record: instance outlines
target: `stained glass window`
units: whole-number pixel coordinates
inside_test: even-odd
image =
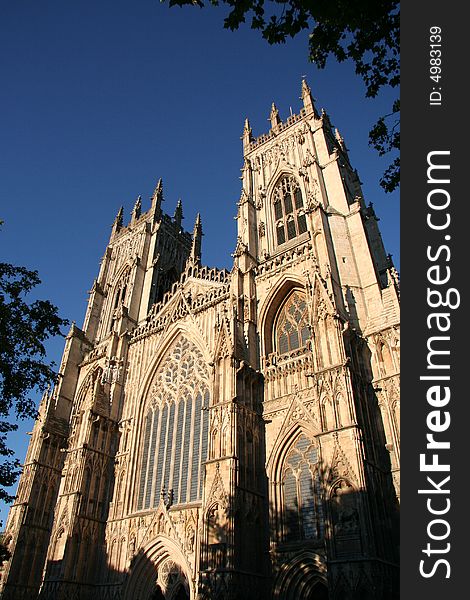
[[[305,346],[310,336],[310,331],[308,323],[308,312],[305,294],[297,290],[290,294],[281,309],[277,318],[275,326],[275,347],[279,354],[283,354],[299,348]]]
[[[138,509],[146,509],[156,507],[160,500],[162,489],[168,492],[172,490],[173,500],[176,504],[200,500],[202,493],[202,464],[207,459],[208,441],[208,432],[209,378],[206,364],[201,354],[194,345],[184,338],[179,338],[174,344],[158,369],[151,385],[149,404],[142,430],[142,461],[140,475],[138,501]]]
[[[284,176],[278,183],[274,189],[273,194],[273,202],[275,223],[276,243],[280,245],[299,236],[307,231],[306,215],[304,209],[302,194],[298,181],[292,176]]]
[[[324,527],[324,518],[321,494],[321,481],[317,470],[318,454],[316,446],[303,434],[288,454],[284,464],[282,477],[283,493],[283,541],[294,541],[304,539],[318,539],[323,537]]]

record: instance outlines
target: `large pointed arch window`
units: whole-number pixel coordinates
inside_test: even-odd
[[[278,182],[273,191],[273,203],[275,226],[275,238],[277,245],[281,245],[299,236],[307,231],[306,217],[301,189],[297,180],[292,176],[284,176]]]
[[[173,345],[157,371],[150,388],[150,397],[142,428],[141,450],[142,454],[138,495],[138,510],[157,507],[163,492],[165,499],[171,498],[173,503],[185,503],[200,500],[202,495],[203,475],[203,462],[207,459],[208,443],[208,432],[209,378],[206,364],[200,351],[185,338],[179,338]]]
[[[285,542],[307,539],[319,539],[323,537],[324,531],[324,517],[320,475],[318,469],[318,448],[305,435],[301,435],[287,455],[282,469],[283,519],[282,537]]]
[[[299,290],[294,290],[288,297],[282,306],[277,317],[274,329],[274,344],[276,349],[279,354],[284,354],[305,346],[310,336],[310,330],[308,320],[308,309],[305,294]]]

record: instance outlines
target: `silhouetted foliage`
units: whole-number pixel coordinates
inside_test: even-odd
[[[282,43],[306,29],[310,29],[309,38],[309,59],[320,68],[324,68],[330,55],[340,63],[349,59],[354,63],[356,74],[362,78],[366,87],[366,97],[375,97],[383,86],[397,87],[400,81],[399,36],[399,0],[208,0],[211,5],[227,4],[231,10],[224,20],[224,27],[233,31],[248,20],[251,24],[251,28],[261,31],[262,36],[269,44]],[[381,155],[398,150],[399,136],[399,118],[395,119],[389,126],[388,115],[379,120],[370,133],[370,143]],[[400,161],[397,156],[386,170],[380,182],[385,191],[390,192],[399,186]],[[169,6],[193,5],[201,7],[205,6],[204,0],[169,0]],[[398,118],[399,104],[395,102],[391,114]]]
[[[380,156],[382,156],[390,152],[399,151],[400,145],[400,122],[399,118],[400,108],[400,101],[398,98],[393,104],[391,113],[380,118],[369,133],[369,143],[376,149]],[[398,188],[400,180],[400,159],[398,155],[388,167],[380,181],[381,185],[386,192],[391,192]]]
[[[0,565],[5,561],[9,560],[11,556],[11,554],[7,547],[4,544],[4,538],[3,534],[1,535],[0,536]]]
[[[18,419],[36,416],[36,406],[28,393],[35,389],[43,389],[55,379],[54,365],[46,363],[46,351],[43,343],[50,337],[61,334],[60,328],[68,323],[57,315],[58,309],[50,302],[46,300],[27,301],[26,296],[41,282],[37,272],[0,261],[0,455],[9,458],[0,464],[0,500],[11,502],[12,498],[4,488],[13,485],[18,477],[20,465],[18,459],[13,458],[13,452],[7,445],[7,434],[17,429],[17,425],[13,420],[13,415]]]

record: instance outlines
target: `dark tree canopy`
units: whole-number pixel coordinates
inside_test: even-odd
[[[13,452],[7,445],[7,434],[17,429],[16,420],[36,416],[36,405],[29,395],[32,390],[42,390],[53,381],[56,375],[53,369],[54,365],[46,363],[46,352],[44,343],[49,337],[61,334],[60,328],[68,323],[58,316],[58,309],[47,300],[35,300],[27,303],[26,297],[40,282],[38,272],[0,262],[0,456],[7,457],[0,464],[0,500],[10,501],[11,497],[4,488],[14,484],[19,473],[19,460],[13,457]]]
[[[340,62],[350,59],[354,62],[356,72],[364,81],[367,97],[375,97],[383,86],[398,87],[400,80],[400,63],[399,59],[400,41],[399,0],[207,0],[210,5],[226,4],[230,9],[223,26],[234,31],[248,21],[253,29],[260,30],[262,35],[270,44],[281,43],[309,28],[309,59],[320,68],[324,68],[330,55]],[[369,136],[370,144],[382,155],[390,152],[395,153],[399,150],[399,101],[396,100],[389,115],[382,117],[372,129]],[[391,192],[398,187],[400,165],[398,155],[386,170],[380,182],[385,191]],[[169,6],[195,5],[201,7],[205,6],[204,0],[169,0]]]
[[[390,152],[399,151],[400,147],[400,123],[399,119],[400,109],[400,101],[398,98],[393,104],[391,113],[380,118],[369,133],[369,143],[376,149],[380,156],[382,156]],[[398,188],[400,183],[400,157],[396,156],[386,170],[380,181],[381,185],[386,192],[391,192]]]

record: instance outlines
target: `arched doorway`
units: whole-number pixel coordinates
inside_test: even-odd
[[[137,553],[134,558],[131,570],[123,587],[122,600],[191,600],[192,596],[191,589],[191,571],[180,549],[175,542],[165,536],[159,535],[155,540]]]
[[[189,587],[187,579],[181,567],[169,557],[168,559],[159,564],[157,581],[159,586],[162,590],[165,600],[190,600],[189,591]]]
[[[304,551],[289,562],[283,564],[276,579],[273,596],[277,600],[329,600],[329,595],[326,578],[326,569],[323,558],[315,553],[307,551]]]
[[[184,584],[178,583],[176,587],[172,590],[169,590],[169,596],[165,596],[159,584],[156,589],[152,594],[148,600],[190,600],[189,594]]]

